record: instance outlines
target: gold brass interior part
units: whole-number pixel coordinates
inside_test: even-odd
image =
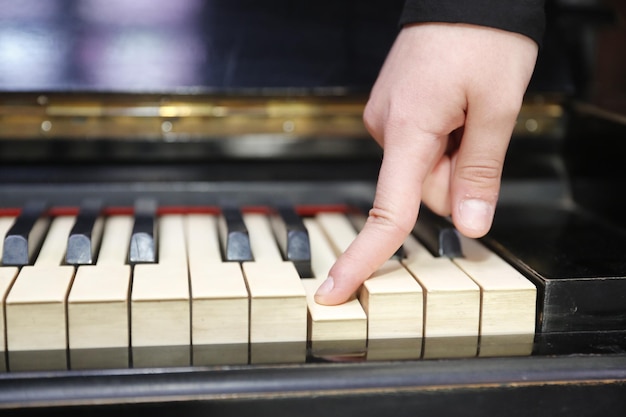
[[[320,138],[365,139],[369,137],[361,118],[368,97],[361,95],[326,96],[202,95],[169,95],[103,94],[6,94],[0,98],[0,140],[56,138],[69,139],[147,139],[172,141],[197,140],[260,135],[293,138]],[[564,108],[558,100],[535,97],[524,102],[513,135],[554,137],[563,135]]]

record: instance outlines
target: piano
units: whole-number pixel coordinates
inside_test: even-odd
[[[626,120],[623,6],[615,2],[548,1],[548,32],[511,141],[493,230],[478,242],[459,237],[448,221],[425,211],[403,248],[344,305],[324,309],[311,299],[332,262],[358,230],[373,196],[381,152],[362,126],[361,115],[369,89],[397,32],[402,0],[292,2],[287,0],[254,1],[45,1],[0,2],[0,292],[2,296],[0,398],[2,414],[19,416],[92,414],[283,415],[448,415],[623,415],[626,402],[626,222],[622,216]]]

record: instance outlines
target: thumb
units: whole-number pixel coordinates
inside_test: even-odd
[[[381,165],[374,204],[363,228],[356,238],[339,258],[329,271],[329,276],[316,293],[315,299],[317,303],[332,305],[342,303],[349,299],[363,282],[386,261],[401,245],[414,226],[419,208],[422,182],[436,160],[442,155],[444,141],[433,137],[420,140],[404,131],[397,135],[386,135],[384,157]]]

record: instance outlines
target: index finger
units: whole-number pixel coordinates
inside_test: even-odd
[[[364,227],[358,235],[329,271],[329,276],[316,293],[315,299],[317,303],[332,305],[341,303],[349,299],[356,289],[400,247],[415,224],[420,204],[422,183],[435,163],[444,152],[445,140],[428,134],[416,139],[416,133],[407,130],[397,131],[391,130],[385,136],[385,148],[377,185],[374,203]]]

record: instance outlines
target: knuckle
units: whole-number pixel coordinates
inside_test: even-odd
[[[367,130],[373,135],[380,130],[379,125],[380,127],[379,117],[378,113],[374,106],[369,101],[364,109],[363,114],[363,122]]]
[[[367,222],[377,226],[378,227],[393,235],[408,235],[413,228],[416,218],[411,219],[410,216],[404,216],[398,215],[391,210],[375,206],[369,211]]]
[[[498,96],[492,106],[490,106],[493,115],[495,119],[506,120],[515,120],[521,108],[523,96],[513,96],[507,95],[505,96]]]
[[[460,180],[471,184],[475,187],[482,188],[490,188],[498,185],[499,184],[502,172],[502,165],[498,160],[490,159],[479,161],[473,161],[474,163],[470,165],[459,167],[457,176]]]
[[[515,119],[520,111],[521,105],[521,100],[509,99],[510,100],[505,100],[497,107],[498,113],[502,118],[507,119]]]

